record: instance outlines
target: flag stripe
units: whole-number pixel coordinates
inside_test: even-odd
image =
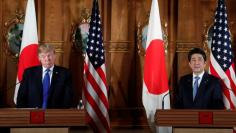
[[[90,92],[86,92],[89,90],[85,90],[84,93],[84,94],[87,99],[88,103],[86,104],[86,107],[88,106],[87,104],[90,104],[92,106],[89,106],[90,108],[86,108],[87,110],[88,113],[92,113],[90,114],[91,118],[94,118],[94,121],[100,125],[99,127],[101,126],[100,123],[102,123],[106,128],[107,130],[109,127],[108,122],[106,121],[108,121],[104,114],[103,115],[102,109],[101,111],[98,104],[97,104],[95,99],[93,99],[93,97],[88,93]]]
[[[110,132],[110,124],[108,112],[109,106],[108,97],[107,92],[108,94],[108,89],[106,80],[105,59],[103,44],[102,34],[101,27],[100,14],[97,0],[94,0],[92,10],[88,36],[87,43],[85,58],[84,68],[83,99],[84,97],[85,108],[88,113],[88,117],[87,122],[93,130],[95,132],[101,133]]]
[[[224,82],[224,83],[227,87],[228,88],[232,88],[230,86],[230,82],[227,76],[224,71],[223,71],[218,63],[215,59],[211,53],[210,57],[211,61],[210,60],[211,65],[210,63],[211,68],[210,66],[211,71],[210,69],[212,75],[214,75],[222,79],[225,79],[223,80]]]
[[[231,74],[232,74],[229,69],[225,71],[226,74],[229,79],[230,85],[230,89],[232,89],[233,92],[234,92],[236,91],[231,88],[234,88],[236,88],[236,87],[232,79]]]
[[[106,93],[108,90],[106,84],[107,84],[106,81],[106,77],[104,71],[105,73],[105,67],[104,63],[101,67],[96,69],[96,70],[98,73],[103,82],[105,87],[103,88],[106,88]]]
[[[101,95],[101,93],[98,93],[95,91],[100,89],[98,88],[97,88],[91,83],[92,77],[91,78],[91,79],[88,78],[86,79],[90,82],[88,82],[86,87],[89,88],[87,90],[92,97],[99,97],[99,99],[95,101],[99,103],[96,104],[101,106],[99,106],[102,111],[103,113],[104,111],[104,115],[107,113],[108,105],[107,101],[103,98],[106,98],[104,97],[101,98],[102,93]],[[101,104],[102,103],[104,104]]]
[[[97,116],[96,110],[95,112],[92,106],[94,106],[89,104],[91,103],[87,103],[86,106],[86,108],[88,115],[90,123],[91,125],[92,123],[92,127],[96,129],[95,130],[102,132],[105,131],[103,123],[101,122],[99,117],[101,116]]]
[[[216,9],[214,23],[212,33],[212,39],[210,58],[210,73],[215,76],[219,77],[221,80],[222,87],[223,91],[223,95],[225,107],[227,109],[235,109],[236,105],[236,95],[235,97],[236,91],[235,69],[234,66],[233,55],[231,43],[231,39],[229,29],[227,18],[227,14],[226,9],[225,0],[218,0],[217,8]],[[234,130],[235,132],[235,127]]]
[[[109,104],[107,100],[106,92],[103,92],[105,91],[99,88],[106,87],[103,83],[99,78],[96,78],[96,76],[98,76],[96,71],[92,68],[90,69],[92,69],[90,73],[90,71],[88,71],[86,77],[87,75],[87,80],[89,81],[92,86],[91,89],[94,89],[96,92],[98,97],[100,97],[100,98],[103,102],[107,109],[108,109]],[[93,75],[91,74],[92,72],[93,74]],[[86,66],[88,65],[83,65]]]
[[[224,102],[227,102],[227,106],[224,107],[228,107],[230,108],[225,108],[227,109],[231,108],[230,109],[234,108],[234,104],[233,103],[231,99],[230,101],[233,92],[226,87],[223,81],[221,82],[222,84],[223,94],[225,97]]]
[[[90,63],[92,62],[88,61],[88,65],[86,62],[84,66],[87,71],[88,69],[88,72],[90,72],[94,79],[96,83],[99,87],[101,90],[103,95],[104,94],[106,98],[107,96],[107,88],[105,84],[107,82],[105,81],[106,79],[101,80],[105,74],[104,72],[106,71],[100,71],[102,69],[99,69],[99,73],[98,72],[98,71],[93,68],[95,67],[88,67],[93,65]]]
[[[235,84],[236,86],[236,78],[234,72],[235,72],[234,68],[234,64],[232,64],[229,69],[230,73],[229,71],[230,75],[229,73],[230,76],[228,77],[231,77],[232,83],[234,86],[233,88],[236,88]],[[235,90],[234,89],[234,91],[235,91]]]
[[[224,99],[225,107],[235,108],[236,103],[233,103],[232,98],[234,94],[233,95],[233,90],[230,88],[232,88],[231,86],[230,79],[228,79],[232,76],[227,76],[227,75],[220,67],[213,56],[210,56],[211,61],[210,64],[210,73],[215,76],[220,78],[223,79],[222,82],[223,94],[224,94],[226,98]],[[213,65],[214,63],[214,67]],[[228,106],[229,105],[231,106]]]
[[[229,100],[227,100],[227,96],[225,95],[229,95],[229,91],[225,89],[223,91],[223,97],[225,108],[227,109],[231,108],[231,104]],[[225,91],[227,92],[224,92]]]

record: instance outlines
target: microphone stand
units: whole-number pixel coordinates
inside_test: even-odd
[[[164,95],[162,99],[162,110],[164,110],[164,101],[166,96],[169,95],[170,95],[171,91],[170,93],[170,89],[169,92]]]

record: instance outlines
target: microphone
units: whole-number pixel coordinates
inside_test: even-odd
[[[165,101],[164,101],[166,97],[166,96],[170,95],[171,91],[169,89],[169,92],[165,94],[162,98],[162,110],[164,110],[164,105]]]

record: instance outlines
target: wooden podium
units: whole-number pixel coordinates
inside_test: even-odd
[[[169,110],[157,110],[155,115],[155,119],[156,125],[161,126],[172,126],[173,128],[173,132],[176,133],[182,133],[186,132],[195,133],[195,132],[200,133],[227,133],[231,133],[233,132],[232,128],[236,126],[236,110],[190,110],[186,109],[182,110],[173,109]]]
[[[17,109],[9,108],[7,109],[3,108],[5,109],[0,109],[0,127],[5,128],[5,127],[12,128],[9,130],[13,133],[15,132],[19,133],[22,132],[27,133],[32,132],[36,133],[41,132],[51,132],[64,133],[69,132],[69,128],[72,127],[83,127],[87,126],[85,122],[85,114],[84,110],[70,109],[48,109],[44,111],[45,110],[37,109]]]

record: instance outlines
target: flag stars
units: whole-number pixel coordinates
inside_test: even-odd
[[[223,15],[221,11],[220,14],[221,17]]]
[[[212,50],[213,51],[215,51],[215,47],[213,45]]]
[[[226,35],[223,37],[226,39],[229,37]]]
[[[222,27],[217,28],[219,29],[220,32],[222,29]]]
[[[228,66],[225,64],[222,66],[225,68]]]
[[[213,40],[212,43],[215,44],[215,40]]]
[[[92,11],[90,26],[89,32],[88,36],[89,40],[87,44],[88,48],[86,49],[87,55],[87,56],[89,59],[89,60],[95,69],[99,68],[105,62],[104,55],[104,51],[102,41],[103,43],[102,34],[101,21],[99,17],[99,8],[94,8]]]
[[[228,50],[224,49],[224,53],[227,53],[227,51]]]
[[[226,26],[224,30],[225,31],[227,31],[228,30]]]
[[[232,50],[231,39],[229,31],[227,18],[226,7],[223,0],[219,0],[218,6],[215,13],[215,18],[214,20],[215,22],[213,26],[213,34],[212,41],[211,52],[213,56],[216,60],[217,62],[223,70],[224,71],[226,71],[230,66],[233,60],[233,54]]]
[[[223,5],[220,5],[221,10],[223,7]]]
[[[222,19],[221,20],[220,18],[219,23],[222,23]]]
[[[227,20],[226,21],[225,19],[224,24],[227,24]]]
[[[227,57],[224,56],[223,59],[225,62],[227,59]]]

